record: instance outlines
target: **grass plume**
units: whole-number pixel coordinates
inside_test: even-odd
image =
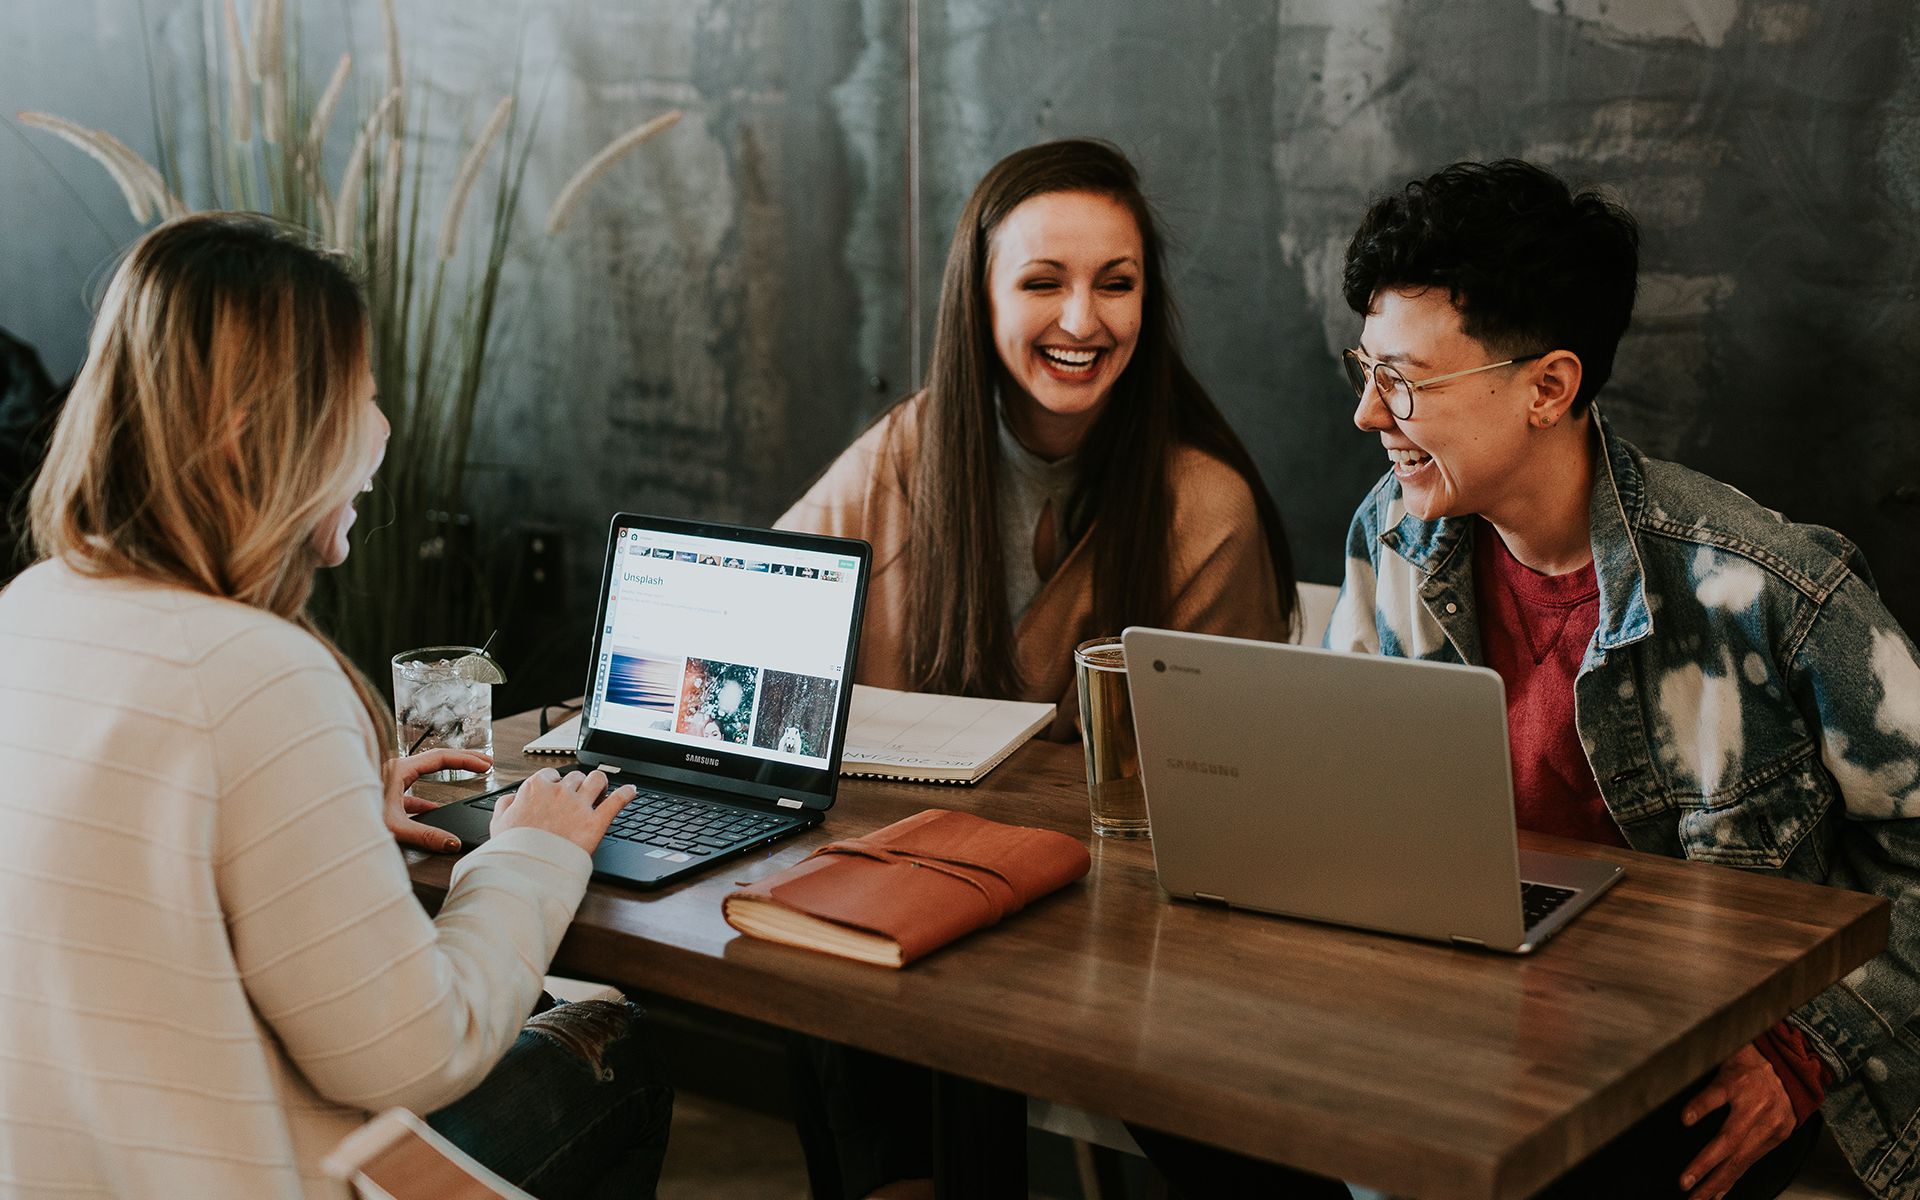
[[[518,73],[462,155],[441,202],[428,202],[441,173],[428,170],[431,124],[425,85],[409,91],[395,0],[377,0],[385,53],[385,81],[366,112],[352,108],[354,55],[342,54],[316,98],[308,92],[300,70],[299,22],[289,21],[285,0],[249,0],[250,29],[242,24],[239,0],[219,0],[202,8],[203,75],[193,89],[205,113],[206,145],[193,148],[193,161],[206,167],[193,208],[256,209],[315,231],[323,243],[354,255],[365,271],[377,392],[394,433],[346,563],[321,575],[311,606],[316,619],[372,678],[385,679],[387,657],[405,646],[475,638],[490,626],[485,542],[463,531],[452,515],[465,511],[468,456],[493,359],[502,311],[513,300],[502,288],[541,104],[526,124],[519,118]],[[189,212],[180,172],[186,148],[169,149],[158,89],[150,85],[160,169],[112,135],[45,113],[21,112],[20,124],[55,134],[106,169],[138,223]],[[548,215],[547,228],[557,231],[587,191],[625,155],[681,118],[674,110],[616,137],[569,179]],[[332,125],[344,106],[357,128],[335,187],[328,188],[325,158]],[[462,239],[462,231],[478,223],[478,237]],[[462,255],[463,241],[482,249]]]
[[[350,51],[342,54],[327,84],[314,108],[303,147],[306,162],[312,166],[317,174],[333,117],[350,75],[353,59]]]
[[[646,141],[675,124],[682,118],[682,111],[675,109],[648,121],[615,138],[584,164],[564,186],[549,209],[545,223],[545,230],[550,236],[561,231],[585,192],[620,159]]]
[[[333,207],[335,228],[324,234],[328,243],[339,249],[348,249],[352,238],[352,229],[369,155],[380,127],[386,122],[388,111],[400,102],[399,92],[390,92],[363,125],[351,151],[340,183],[338,195]]]
[[[251,71],[235,0],[224,0],[224,22],[228,91],[228,121],[231,140],[235,145],[243,145],[252,139],[252,120]]]
[[[387,74],[385,87],[388,93],[399,92],[403,86],[403,63],[400,47],[398,21],[394,0],[378,0],[378,6],[381,17],[386,57]],[[389,132],[397,138],[402,133],[401,110],[395,109],[390,119]]]
[[[143,162],[136,153],[111,135],[102,131],[90,129],[51,114],[34,111],[21,111],[15,115],[22,124],[51,132],[87,154],[102,166],[120,190],[134,220],[145,223],[154,212],[151,192],[147,181],[133,164]]]
[[[284,89],[287,68],[284,53],[284,0],[261,0],[259,9],[261,30],[256,37],[253,47],[259,85],[263,136],[268,145],[279,145],[284,135],[286,118],[286,99]]]
[[[503,129],[514,106],[514,98],[510,95],[502,98],[460,166],[442,216],[437,258],[443,262],[454,258],[462,213],[488,151]]]

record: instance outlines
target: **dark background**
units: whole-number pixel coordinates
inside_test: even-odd
[[[1358,329],[1337,293],[1341,250],[1369,197],[1456,158],[1520,155],[1617,192],[1644,222],[1642,301],[1601,406],[1642,448],[1721,477],[1794,518],[1833,525],[1865,547],[1891,609],[1920,631],[1920,393],[1915,386],[1920,138],[1915,5],[1887,0],[1819,4],[1764,0],[1352,0],[1117,3],[1112,0],[410,0],[400,11],[410,75],[430,80],[438,112],[476,124],[519,68],[546,100],[479,451],[472,519],[482,539],[540,527],[539,584],[520,619],[576,630],[592,600],[607,516],[618,509],[769,522],[882,405],[910,388],[924,359],[940,268],[957,209],[983,170],[1005,152],[1043,138],[1086,133],[1113,138],[1135,158],[1176,240],[1174,281],[1194,364],[1251,447],[1286,518],[1304,578],[1337,582],[1346,518],[1384,463],[1374,439],[1354,431],[1335,356]],[[103,263],[136,229],[98,168],[38,131],[0,132],[0,325],[36,345],[57,378],[76,367]],[[152,148],[138,5],[102,0],[86,6],[14,6],[0,48],[0,112],[45,107]],[[688,119],[616,170],[557,239],[540,235],[537,218],[571,170],[610,136],[672,105]],[[146,0],[162,99],[179,136],[189,136],[203,39],[198,2]],[[369,82],[381,63],[376,10],[362,0],[293,0],[316,76],[348,45]]]

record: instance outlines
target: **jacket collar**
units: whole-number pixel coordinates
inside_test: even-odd
[[[1635,535],[1645,503],[1645,475],[1642,456],[1631,444],[1615,435],[1608,420],[1594,407],[1594,434],[1599,458],[1590,504],[1590,534],[1601,605],[1593,647],[1602,652],[1643,640],[1652,631],[1652,618],[1646,599],[1644,567]],[[1381,543],[1431,580],[1441,576],[1464,587],[1471,570],[1472,556],[1458,551],[1469,545],[1474,517],[1448,517],[1428,522],[1404,511],[1395,494],[1391,508],[1404,512],[1396,527],[1381,534]]]
[[[1645,570],[1635,532],[1640,528],[1645,502],[1644,458],[1631,444],[1618,437],[1596,407],[1595,426],[1600,458],[1590,505],[1590,536],[1601,597],[1599,620],[1593,646],[1603,652],[1645,639],[1652,631],[1651,611],[1647,602]]]

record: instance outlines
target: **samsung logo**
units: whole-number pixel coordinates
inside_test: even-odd
[[[1239,767],[1191,759],[1169,758],[1166,763],[1170,769],[1185,771],[1193,773],[1238,778],[1240,774]]]
[[[720,766],[720,760],[716,757],[687,753],[685,757],[685,761],[712,767]]]

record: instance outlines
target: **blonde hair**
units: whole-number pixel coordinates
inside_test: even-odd
[[[204,213],[169,221],[140,238],[112,278],[91,334],[88,355],[60,417],[29,502],[30,530],[38,554],[95,577],[139,577],[249,604],[299,624],[325,644],[354,686],[374,730],[375,748],[391,744],[387,708],[362,674],[314,627],[304,611],[321,560],[313,544],[315,529],[363,486],[374,455],[374,419],[357,399],[367,365],[367,306],[344,258],[313,248],[302,231],[250,213]]]

